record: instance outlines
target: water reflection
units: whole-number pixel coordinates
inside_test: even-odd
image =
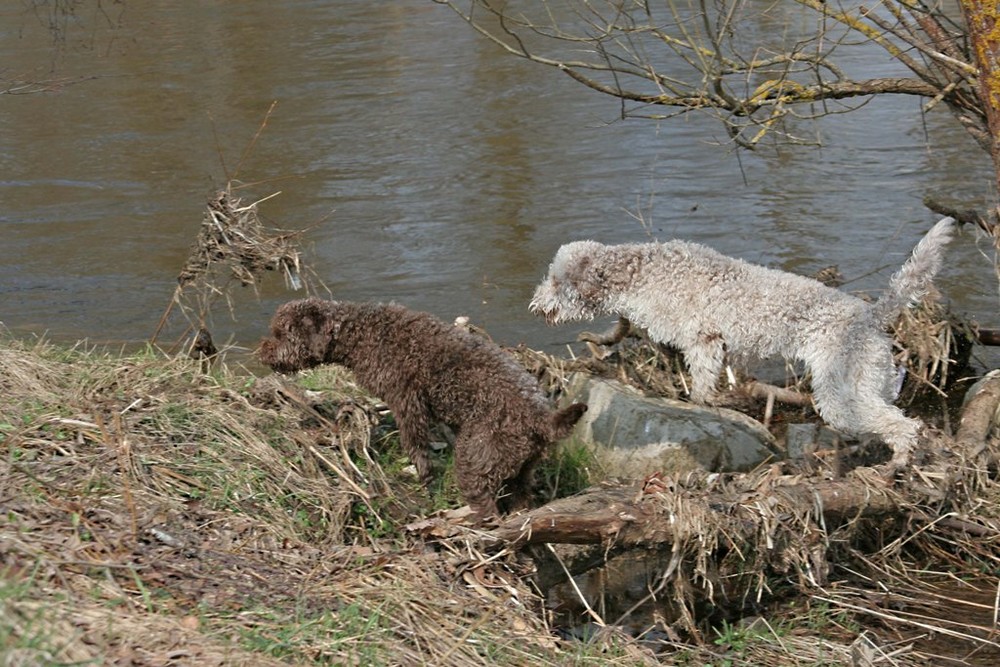
[[[269,3],[253,0],[222,6],[156,1],[126,4],[123,25],[112,30],[95,15],[80,15],[60,47],[34,15],[5,11],[0,52],[8,72],[88,76],[96,78],[47,94],[0,97],[0,221],[5,229],[0,251],[0,319],[10,327],[72,339],[143,340],[153,331],[199,226],[204,202],[227,175],[258,184],[239,193],[249,200],[282,191],[261,210],[276,225],[310,229],[309,257],[338,298],[394,300],[450,318],[466,313],[502,342],[557,348],[579,329],[549,329],[528,314],[525,304],[556,248],[567,240],[589,237],[608,242],[677,237],[698,240],[754,261],[806,272],[837,262],[849,279],[886,267],[848,287],[879,290],[933,220],[919,200],[930,189],[983,200],[989,162],[943,110],[920,117],[916,100],[887,98],[818,125],[829,147],[819,150],[772,146],[736,159],[719,124],[699,114],[666,122],[618,121],[618,105],[547,69],[513,59],[481,39],[444,8],[426,0]],[[942,288],[961,308],[995,325],[996,286],[990,262],[964,237],[950,251]],[[290,296],[277,279],[263,290],[263,303],[240,294],[238,322],[216,313],[216,339],[253,344],[273,306]],[[278,105],[249,156],[242,155],[273,101]],[[887,68],[885,59],[866,61],[864,67]]]

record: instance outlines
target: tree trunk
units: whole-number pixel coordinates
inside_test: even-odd
[[[730,539],[751,542],[760,535],[761,500],[770,510],[776,507],[818,509],[824,522],[831,528],[847,520],[896,514],[903,508],[941,499],[942,489],[919,488],[917,493],[902,494],[880,479],[873,469],[867,469],[866,475],[854,474],[835,480],[811,479],[796,475],[777,475],[758,477],[744,486],[739,482],[750,481],[751,477],[738,477],[736,483],[717,490],[689,491],[688,506],[698,504],[698,515],[724,517]],[[647,483],[645,490],[642,484],[628,487],[594,487],[579,495],[554,501],[536,510],[510,518],[491,531],[490,536],[503,543],[519,545],[547,543],[612,545],[622,548],[669,546],[679,537],[675,530],[677,522],[670,517],[672,507],[663,505],[659,493],[674,493]]]
[[[987,124],[992,138],[991,155],[995,170],[995,192],[1000,193],[1000,17],[1000,8],[995,0],[959,0],[968,29],[972,53],[978,72],[979,95],[987,117]]]

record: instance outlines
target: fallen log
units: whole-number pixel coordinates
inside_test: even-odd
[[[518,550],[534,559],[536,584],[542,590],[636,550],[653,548],[670,559],[649,599],[669,598],[678,605],[682,627],[698,636],[698,609],[725,606],[738,613],[748,601],[760,601],[776,583],[789,581],[808,594],[829,588],[833,562],[845,566],[838,573],[868,571],[873,581],[907,570],[901,558],[905,544],[909,556],[920,550],[948,559],[981,559],[988,567],[997,560],[996,545],[1000,543],[1000,522],[989,509],[996,459],[996,427],[1000,393],[1000,376],[988,377],[968,403],[956,437],[926,433],[918,462],[904,477],[887,477],[882,469],[859,467],[840,477],[795,471],[794,463],[782,462],[745,474],[692,473],[678,479],[656,474],[631,484],[601,484],[572,497],[559,499],[531,511],[507,517],[490,529],[463,527],[437,517],[409,525],[408,529],[429,539],[458,542],[463,552]]]
[[[840,479],[823,479],[781,474],[779,465],[762,475],[708,476],[687,486],[676,485],[655,477],[643,483],[626,486],[600,486],[589,489],[578,495],[553,501],[540,508],[509,518],[487,534],[490,538],[515,546],[544,543],[595,544],[628,548],[669,545],[682,536],[676,500],[682,499],[689,516],[716,517],[708,524],[724,525],[733,542],[757,536],[764,515],[810,515],[819,522],[833,527],[852,519],[887,515],[898,512],[902,504],[914,505],[942,499],[943,495],[937,488],[912,480],[910,494],[903,495],[874,468],[859,469]]]
[[[925,438],[926,461],[913,467],[905,479],[887,479],[879,468],[858,468],[841,477],[832,478],[784,472],[785,463],[751,473],[689,475],[687,479],[672,480],[654,474],[641,483],[622,486],[600,485],[573,497],[559,499],[531,511],[510,517],[485,534],[487,539],[514,546],[543,543],[598,544],[623,548],[672,545],[678,540],[689,539],[689,517],[699,517],[698,530],[711,529],[724,533],[733,544],[750,539],[774,539],[772,521],[796,518],[803,528],[830,532],[857,519],[901,514],[933,521],[940,506],[958,512],[987,467],[996,465],[997,453],[989,447],[1000,404],[1000,373],[989,378],[967,404],[956,438],[934,434]]]
[[[830,532],[859,519],[898,514],[904,506],[911,509],[942,499],[933,474],[925,471],[908,485],[906,495],[874,468],[858,469],[842,479],[822,479],[782,474],[780,464],[753,474],[690,475],[682,481],[653,476],[638,485],[599,485],[574,496],[557,500],[531,511],[509,517],[491,530],[469,529],[454,525],[444,518],[423,520],[410,525],[408,530],[433,538],[473,539],[489,550],[503,547],[519,549],[541,544],[600,545],[606,555],[622,553],[634,548],[669,548],[690,557],[700,577],[708,576],[711,560],[733,553],[744,571],[754,562],[758,568],[799,566],[817,586],[826,578],[825,556]],[[587,567],[597,567],[603,562],[587,557]],[[586,570],[574,566],[573,575]]]

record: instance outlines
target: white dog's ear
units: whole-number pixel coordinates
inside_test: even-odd
[[[604,278],[604,272],[600,265],[595,263],[590,256],[584,256],[574,265],[573,270],[567,273],[567,280],[582,299],[588,303],[597,303],[602,299],[606,291],[606,286]]]
[[[588,273],[592,261],[589,256],[583,256],[569,266],[565,273],[564,277],[565,281],[575,288],[582,282],[586,282]]]

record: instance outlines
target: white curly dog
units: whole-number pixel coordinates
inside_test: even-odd
[[[529,309],[545,317],[549,325],[614,313],[645,329],[652,340],[680,349],[692,375],[691,400],[706,404],[715,401],[715,386],[727,354],[737,360],[763,359],[776,355],[803,362],[812,374],[813,400],[821,417],[832,427],[850,435],[875,434],[893,448],[890,471],[908,466],[921,424],[894,406],[898,374],[893,362],[891,340],[885,331],[900,312],[924,296],[942,263],[943,249],[953,235],[954,219],[944,218],[917,244],[909,260],[891,277],[887,291],[873,304],[808,278],[730,258],[702,245],[677,240],[661,243],[606,245],[592,241],[574,242],[561,246],[533,297]]]

